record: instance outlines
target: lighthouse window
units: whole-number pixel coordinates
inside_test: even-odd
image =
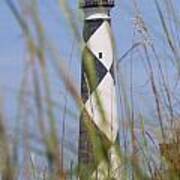
[[[99,59],[102,59],[103,57],[103,56],[102,52],[99,52]]]

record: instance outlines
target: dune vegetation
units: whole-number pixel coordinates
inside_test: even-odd
[[[133,14],[132,29],[133,37],[131,47],[116,60],[116,72],[118,100],[119,128],[120,136],[118,144],[113,144],[120,162],[119,168],[120,176],[118,179],[129,179],[176,180],[180,179],[180,117],[179,112],[180,106],[179,102],[180,98],[178,91],[179,87],[180,71],[180,15],[175,0],[166,0],[162,1],[156,0],[149,1],[146,3],[153,3],[159,23],[155,25],[161,29],[161,34],[151,33],[152,29],[146,22],[144,15],[141,11],[141,0],[132,0],[132,6]],[[90,173],[90,166],[79,168],[78,162],[70,161],[66,162],[66,156],[63,155],[69,148],[77,157],[77,150],[73,150],[75,145],[65,143],[64,135],[66,130],[65,121],[78,124],[78,121],[68,121],[68,119],[79,118],[73,113],[72,106],[66,101],[69,97],[74,103],[79,113],[84,107],[81,99],[80,90],[80,86],[76,82],[74,72],[70,72],[69,67],[72,62],[72,53],[69,54],[69,59],[64,59],[57,47],[51,41],[47,32],[45,24],[46,20],[41,17],[41,4],[44,1],[33,0],[29,1],[17,0],[5,0],[6,4],[21,30],[26,55],[23,66],[24,70],[21,82],[17,96],[17,113],[15,119],[16,125],[13,130],[7,129],[6,122],[6,114],[1,107],[0,116],[0,175],[2,180],[25,179],[79,179],[98,179]],[[140,99],[134,96],[134,90],[133,69],[136,68],[136,59],[143,64],[145,74],[148,78],[147,82],[145,86],[151,94],[149,103],[152,108],[151,112],[147,116],[146,111],[137,110]],[[83,19],[79,13],[75,19],[70,6],[71,1],[63,0],[53,2],[59,7],[60,15],[65,18],[76,42],[77,51],[81,52],[83,47],[80,23]],[[109,161],[108,150],[109,145],[98,134],[89,123],[87,127],[93,147],[97,150],[94,154],[97,163],[103,159],[108,166],[104,166],[104,172],[108,172],[111,166],[111,162]],[[53,93],[53,76],[61,83],[61,87],[68,93],[63,97],[59,97]],[[122,70],[124,61],[128,63],[130,68],[128,79]],[[112,172],[102,179],[115,179]],[[172,67],[173,76],[168,76],[169,67]],[[68,137],[73,139],[74,133],[68,131]],[[163,48],[159,47],[157,41],[163,41]],[[58,109],[60,109],[62,120],[59,121]],[[115,42],[116,51],[121,51]],[[64,106],[59,103],[63,98]],[[50,76],[52,70],[55,75]],[[88,69],[92,72],[91,65]],[[32,131],[29,127],[35,127]],[[96,168],[96,164],[93,164],[93,168]]]

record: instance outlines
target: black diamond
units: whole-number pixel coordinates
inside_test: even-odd
[[[83,34],[84,40],[86,43],[89,39],[96,31],[101,25],[104,21],[103,19],[97,19],[93,20],[86,20],[84,24],[84,29]]]
[[[81,94],[83,103],[86,103],[87,99],[88,101],[89,96],[88,89],[88,85],[85,77],[84,68],[82,67],[81,83]]]
[[[84,24],[83,37],[85,42],[87,42],[89,39],[96,31],[102,24],[103,22],[107,21],[111,27],[111,21],[109,20],[97,19],[93,19],[95,20],[85,20]]]
[[[114,81],[114,84],[116,79],[115,79],[114,66],[114,62],[111,66],[111,67],[109,71]]]
[[[82,80],[81,84],[82,96],[83,102],[86,102],[88,98],[88,96],[90,96],[100,83],[103,79],[108,71],[105,66],[101,63],[91,51],[86,47],[83,53],[82,73]],[[88,92],[88,88],[89,86],[89,90]],[[87,84],[88,82],[88,86]]]

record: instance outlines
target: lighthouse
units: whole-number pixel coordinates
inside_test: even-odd
[[[82,55],[81,87],[81,95],[84,106],[84,109],[81,113],[79,133],[79,144],[78,155],[80,164],[88,165],[94,162],[94,154],[92,145],[86,124],[86,121],[90,121],[93,125],[92,127],[107,139],[111,144],[115,143],[118,137],[118,130],[117,109],[116,86],[115,74],[114,67],[114,51],[113,34],[111,28],[111,19],[110,12],[114,5],[114,0],[84,0],[80,2],[80,8],[83,9],[84,15],[84,24],[83,33],[84,45]]]

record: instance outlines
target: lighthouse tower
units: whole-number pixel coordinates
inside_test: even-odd
[[[80,8],[82,8],[84,12],[84,22],[83,37],[85,42],[84,47],[82,58],[81,88],[81,94],[84,105],[84,111],[86,111],[92,122],[94,128],[102,134],[109,142],[113,144],[117,139],[118,133],[117,110],[117,100],[115,90],[116,80],[115,82],[114,67],[114,52],[111,27],[111,22],[110,11],[113,6],[114,8],[114,0],[85,0],[80,2]],[[89,119],[87,119],[86,114],[82,112],[80,122],[79,145],[79,163],[83,164],[88,165],[92,163],[94,159],[93,152],[92,144],[89,137],[87,128],[86,123]]]

